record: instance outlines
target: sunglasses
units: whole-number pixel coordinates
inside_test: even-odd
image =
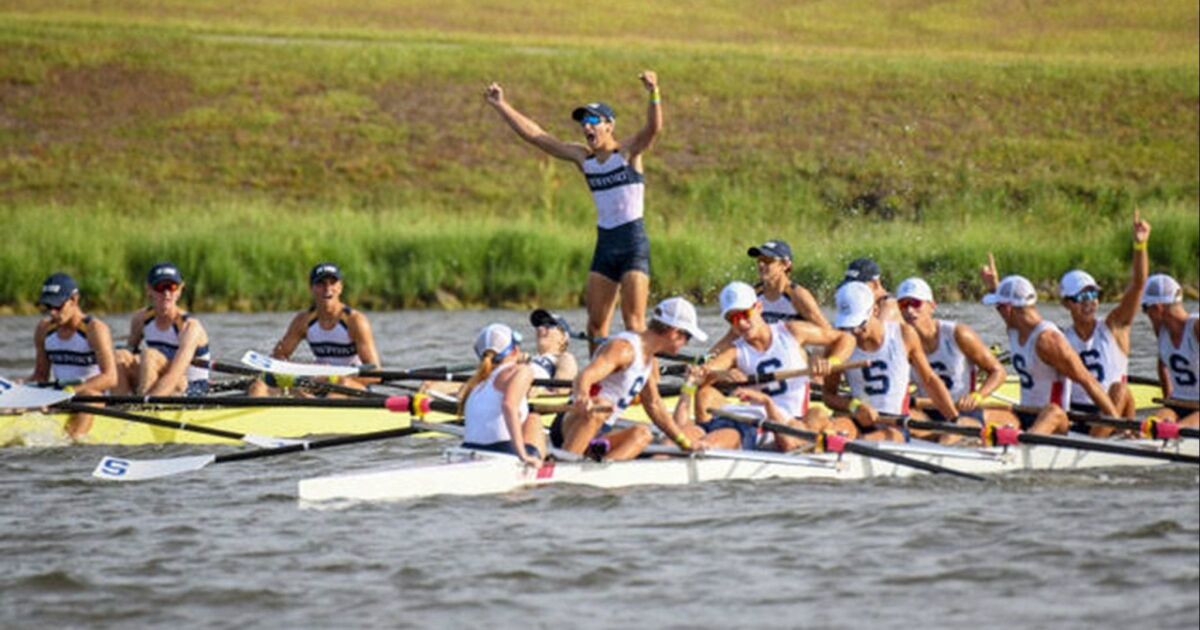
[[[730,324],[735,326],[740,324],[743,321],[748,321],[751,315],[754,311],[754,307],[730,312],[725,316],[726,321]]]
[[[581,125],[591,125],[593,126],[598,125],[602,122],[602,118],[593,114],[587,114],[582,116],[579,121]]]
[[[178,289],[180,285],[176,283],[172,282],[166,282],[155,285],[153,288],[154,292],[161,293],[173,292]]]
[[[1098,299],[1100,294],[1098,290],[1093,289],[1089,289],[1080,292],[1076,295],[1067,297],[1066,299],[1075,303],[1080,303],[1088,301],[1098,301]]]
[[[53,312],[60,311],[63,305],[56,306],[52,306],[45,304],[39,304],[38,306],[39,310],[42,314],[47,315]]]
[[[925,303],[925,301],[915,298],[902,298],[898,300],[898,308],[905,309],[909,308],[920,309]]]

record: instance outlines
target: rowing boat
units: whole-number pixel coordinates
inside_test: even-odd
[[[440,461],[410,464],[386,469],[304,479],[299,482],[299,499],[304,502],[407,500],[438,495],[481,495],[505,493],[544,485],[568,484],[610,489],[648,485],[667,486],[726,480],[790,479],[851,481],[922,474],[914,468],[850,453],[797,455],[762,452],[721,451],[685,456],[617,462],[552,462],[535,471],[512,456],[450,447]],[[1132,466],[1164,465],[1159,461],[1138,456],[1037,445],[1020,445],[1003,448],[967,448],[943,446],[932,443],[880,443],[879,448],[919,460],[974,474],[1001,474],[1019,471],[1070,470]],[[1198,440],[1172,441],[1166,445],[1148,440],[1127,440],[1119,443],[1151,451],[1196,455],[1200,448]]]
[[[175,407],[133,407],[136,412],[160,419],[240,433],[288,438],[303,438],[321,435],[366,433],[394,428],[407,422],[409,416],[380,409],[298,408],[276,407]],[[128,422],[95,415],[91,430],[80,442],[93,445],[204,444],[234,444],[232,440],[204,434]],[[0,416],[0,446],[63,446],[73,443],[66,436],[64,428],[69,416],[65,414],[25,413]],[[1146,385],[1131,385],[1138,408],[1153,407],[1152,399],[1160,395],[1158,388]],[[640,405],[627,410],[623,418],[646,423],[648,419]],[[1010,382],[1000,389],[1001,394],[1016,398],[1019,393],[1015,382]],[[431,422],[442,422],[452,419],[451,415],[433,412],[424,418]],[[666,404],[673,407],[675,399],[668,397]],[[560,397],[546,402],[563,402]]]

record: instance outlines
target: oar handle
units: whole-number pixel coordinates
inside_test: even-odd
[[[1193,411],[1200,410],[1200,401],[1187,400],[1172,398],[1155,398],[1151,400],[1158,405],[1176,407]]]

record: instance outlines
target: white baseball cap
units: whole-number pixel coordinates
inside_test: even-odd
[[[927,302],[935,302],[931,289],[927,282],[920,278],[916,277],[912,277],[904,280],[898,287],[896,296],[897,300],[908,298],[916,299]]]
[[[1016,307],[1025,307],[1034,305],[1037,301],[1037,293],[1031,282],[1027,278],[1017,275],[1011,275],[1004,278],[999,284],[996,291],[984,296],[982,302],[986,305],[995,305],[1004,304]]]
[[[1096,281],[1091,275],[1084,271],[1076,269],[1068,272],[1062,276],[1060,282],[1059,293],[1060,297],[1065,298],[1073,297],[1090,288],[1099,291],[1100,287]]]
[[[1142,298],[1142,304],[1146,306],[1162,304],[1172,304],[1182,302],[1183,296],[1181,287],[1175,279],[1165,274],[1156,274],[1149,277]]]
[[[694,306],[684,298],[678,297],[672,297],[662,301],[652,309],[651,319],[666,325],[689,333],[692,337],[701,342],[707,341],[708,337],[699,327],[697,314]]]
[[[851,281],[843,284],[837,291],[835,298],[837,310],[834,327],[840,329],[854,329],[866,322],[872,314],[875,303],[874,292],[866,284],[856,281]]]
[[[754,306],[758,301],[757,295],[751,286],[743,282],[735,281],[727,285],[721,292],[719,298],[722,318],[730,312],[746,310]]]
[[[493,323],[483,328],[477,336],[474,345],[474,350],[477,357],[481,359],[488,350],[493,351],[499,359],[504,358],[512,349],[520,344],[522,340],[521,335],[506,325],[498,323]]]

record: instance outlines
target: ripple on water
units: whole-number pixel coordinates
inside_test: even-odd
[[[1117,541],[1135,539],[1155,539],[1167,537],[1171,534],[1185,531],[1184,526],[1176,521],[1172,520],[1160,520],[1154,522],[1127,529],[1115,531],[1105,536],[1103,540],[1112,540]]]

